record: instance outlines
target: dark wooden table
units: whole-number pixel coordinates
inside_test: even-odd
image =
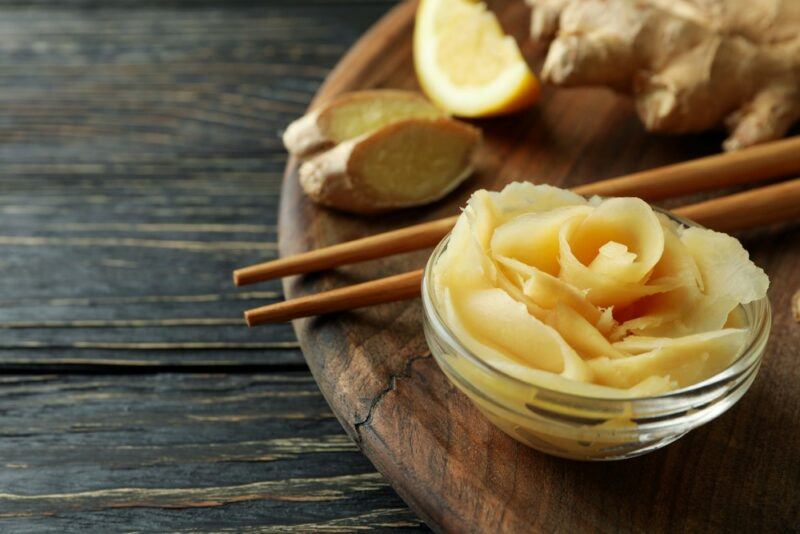
[[[278,137],[284,125],[301,114],[325,75],[349,46],[393,1],[294,0],[290,2],[28,0],[0,4],[0,399],[0,532],[262,529],[266,531],[347,531],[355,528],[411,530],[425,528],[345,435],[310,377],[290,325],[245,329],[240,319],[243,309],[282,298],[279,282],[238,290],[230,282],[231,269],[275,256],[277,198],[286,157]]]

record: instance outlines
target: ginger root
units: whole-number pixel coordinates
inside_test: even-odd
[[[704,131],[724,123],[731,133],[722,146],[729,151],[782,137],[800,117],[800,0],[526,0],[533,7],[531,31],[534,40],[551,41],[542,74],[544,80],[563,86],[602,85],[635,95],[637,112],[649,131],[679,133]]]
[[[394,123],[345,142],[305,162],[299,169],[299,180],[305,192],[317,203],[349,212],[366,214],[419,205],[435,201],[444,196],[464,181],[472,171],[471,163],[472,155],[481,137],[479,130],[467,124],[448,118],[432,119],[409,119]]]
[[[284,145],[291,154],[305,157],[343,142],[373,131],[388,124],[401,120],[413,118],[438,118],[446,115],[418,93],[391,89],[359,91],[345,94],[290,124],[283,135]]]

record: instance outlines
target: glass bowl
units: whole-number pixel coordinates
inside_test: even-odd
[[[432,283],[432,269],[447,247],[449,235],[437,245],[427,264],[422,285],[424,316],[424,330],[427,342],[439,366],[451,382],[460,389],[491,422],[513,438],[535,449],[556,456],[579,460],[615,460],[638,456],[665,446],[681,437],[691,430],[716,418],[738,401],[751,385],[759,369],[771,326],[771,309],[767,298],[741,306],[743,319],[750,333],[746,348],[728,368],[706,380],[684,388],[655,396],[623,399],[588,397],[551,389],[518,379],[488,364],[464,347],[442,319]],[[685,225],[698,225],[669,214],[675,220]]]

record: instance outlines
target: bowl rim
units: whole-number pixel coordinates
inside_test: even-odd
[[[446,248],[452,232],[448,233],[437,245],[427,261],[421,286],[423,311],[431,327],[439,338],[443,340],[471,363],[503,379],[524,387],[535,387],[540,392],[557,397],[578,400],[590,400],[613,403],[641,403],[650,401],[661,402],[682,397],[724,384],[734,376],[740,375],[760,360],[763,355],[770,332],[772,320],[771,306],[767,296],[755,301],[740,305],[744,310],[750,337],[749,342],[732,363],[720,372],[704,380],[685,387],[650,396],[610,397],[586,395],[568,392],[521,379],[511,375],[487,362],[465,347],[443,319],[435,303],[435,294],[432,282],[432,268]],[[682,226],[706,229],[704,226],[659,207],[650,205],[654,210],[665,215]]]

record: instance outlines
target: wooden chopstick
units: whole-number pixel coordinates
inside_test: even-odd
[[[375,305],[384,303],[411,299],[419,296],[423,269],[335,289],[321,293],[298,298],[246,311],[244,315],[249,327],[269,322],[283,322],[298,318]],[[349,306],[350,301],[355,306]]]
[[[585,195],[623,196],[630,195],[653,201],[745,183],[754,183],[800,171],[800,136],[751,147],[740,151],[715,155],[575,187],[573,191]],[[287,257],[239,269],[233,272],[234,283],[239,286],[290,275],[306,273],[430,247],[439,242],[455,223],[457,216],[452,216]]]
[[[677,214],[719,231],[729,231],[786,221],[800,219],[800,177],[793,180],[686,206],[673,210]],[[249,326],[272,322],[281,322],[303,317],[370,306],[378,304],[415,298],[420,292],[423,269],[409,272],[253,309],[245,311],[245,318]]]
[[[793,220],[800,218],[800,178],[791,180],[739,193],[716,198],[682,207],[672,210],[677,214],[717,231],[728,232]]]

